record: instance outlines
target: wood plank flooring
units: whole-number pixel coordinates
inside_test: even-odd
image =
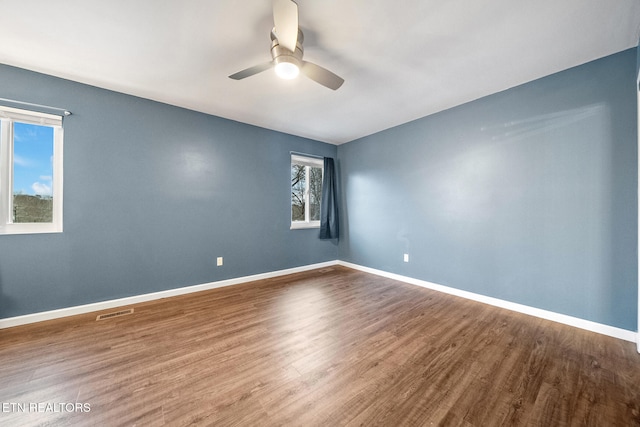
[[[0,330],[0,425],[5,426],[134,426],[232,425],[243,426],[429,426],[640,426],[640,357],[633,344],[338,266],[136,305],[134,314],[95,322],[96,313]],[[64,403],[90,405],[90,412],[74,411]],[[29,403],[42,406],[29,412]]]

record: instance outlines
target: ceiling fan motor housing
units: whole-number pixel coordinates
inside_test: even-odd
[[[271,48],[271,54],[275,65],[285,62],[291,63],[300,68],[302,67],[303,49],[302,45],[303,41],[303,34],[301,30],[298,30],[298,35],[296,43],[296,48],[294,52],[292,52],[286,48],[280,45],[274,28],[271,32],[272,47]]]

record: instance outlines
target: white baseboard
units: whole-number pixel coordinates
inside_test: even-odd
[[[236,278],[168,290],[83,305],[14,317],[0,320],[0,329],[93,312],[165,298],[234,285],[332,266],[339,265],[414,285],[472,300],[517,312],[549,320],[631,342],[640,342],[638,333],[578,318],[486,296],[417,279],[342,261],[336,260],[320,263]]]
[[[248,276],[201,284],[134,296],[54,310],[25,315],[2,319],[0,319],[0,329],[39,322],[49,320],[108,309],[176,296],[259,280],[271,278],[306,271],[319,268],[323,268],[336,265],[338,261],[331,261]]]
[[[399,281],[445,293],[476,301],[498,307],[575,327],[631,342],[638,342],[638,333],[631,331],[594,322],[545,310],[524,305],[453,288],[429,282],[350,263],[338,260],[337,264],[354,269]]]

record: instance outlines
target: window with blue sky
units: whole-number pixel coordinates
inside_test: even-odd
[[[62,232],[62,145],[63,141],[62,117],[48,114],[0,106],[0,234],[15,234],[49,232]]]
[[[52,196],[52,188],[53,172],[52,168],[53,154],[53,127],[15,122],[14,126],[13,179],[13,194],[35,195],[48,197]]]

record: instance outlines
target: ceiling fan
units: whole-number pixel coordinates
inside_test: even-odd
[[[229,76],[233,80],[240,80],[259,73],[273,67],[277,75],[284,79],[293,79],[301,72],[310,79],[332,90],[336,90],[344,83],[343,79],[332,72],[316,64],[303,60],[303,49],[302,45],[304,38],[303,34],[298,25],[298,6],[293,0],[273,0],[273,9],[274,27],[271,32],[272,45],[271,50],[272,61],[257,65],[238,72]]]

